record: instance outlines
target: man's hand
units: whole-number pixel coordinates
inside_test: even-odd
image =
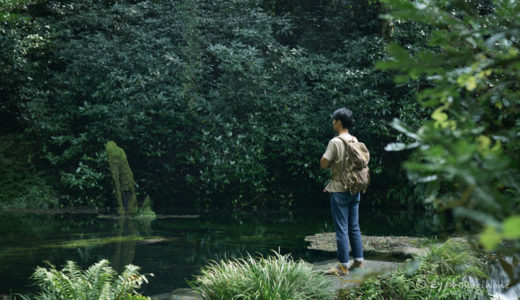
[[[323,157],[322,157],[320,161],[320,165],[322,169],[327,169],[329,167],[329,163],[330,163],[328,160]]]

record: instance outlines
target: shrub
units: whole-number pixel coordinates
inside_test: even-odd
[[[289,256],[275,252],[274,256],[254,258],[249,255],[245,258],[234,259],[217,262],[213,262],[202,268],[201,273],[195,280],[188,283],[206,299],[332,299],[333,295],[329,288],[327,279],[321,274],[313,270],[311,265],[301,260],[296,262]]]
[[[51,179],[43,170],[46,166],[39,158],[39,151],[32,142],[27,134],[21,133],[13,133],[11,134],[0,135],[0,189],[2,192],[0,195],[0,209],[20,209],[29,208],[33,209],[55,207],[58,205],[58,198],[57,193],[52,185],[50,185]]]
[[[97,299],[126,300],[139,300],[150,299],[137,293],[137,289],[144,283],[147,283],[146,275],[138,273],[139,267],[132,265],[127,265],[122,273],[118,276],[107,260],[102,260],[83,271],[72,261],[67,261],[66,265],[61,271],[57,270],[55,266],[50,265],[50,269],[38,267],[32,276],[42,291],[37,295],[33,296],[19,295],[23,299],[38,299],[83,300]]]
[[[427,81],[417,94],[417,99],[430,112],[430,119],[418,126],[395,120],[394,127],[410,138],[409,144],[395,144],[387,149],[414,149],[404,166],[413,181],[427,183],[425,202],[441,211],[451,210],[456,218],[459,231],[466,231],[472,225],[481,231],[481,244],[488,249],[496,249],[502,239],[520,241],[520,156],[520,140],[518,136],[520,106],[518,84],[520,77],[520,58],[518,41],[520,37],[520,2],[505,0],[487,1],[429,1],[385,0],[392,12],[386,17],[397,23],[404,21],[419,22],[431,28],[432,32],[428,39],[431,49],[423,49],[414,53],[408,50],[408,45],[389,44],[388,49],[389,57],[376,65],[383,70],[396,71],[395,81],[401,84],[421,79]],[[504,246],[496,250],[504,251]],[[515,243],[516,250],[520,244]]]
[[[396,87],[388,74],[375,69],[371,63],[384,57],[385,40],[379,36],[379,4],[375,1],[322,2],[316,1],[286,4],[282,1],[191,1],[126,1],[78,0],[73,6],[44,1],[19,12],[32,18],[0,24],[0,99],[4,100],[0,105],[0,130],[8,132],[12,122],[31,133],[27,138],[41,154],[47,175],[62,205],[102,207],[107,205],[112,193],[111,179],[103,144],[112,139],[126,151],[140,191],[150,194],[156,207],[191,206],[202,208],[284,208],[305,204],[314,205],[329,174],[316,165],[332,135],[329,115],[336,107],[351,106],[359,119],[352,131],[366,144],[375,158],[371,162],[374,200],[383,203],[389,186],[401,187],[388,195],[404,202],[418,198],[402,183],[400,165],[405,154],[383,153],[384,146],[395,139],[398,133],[391,131],[388,122],[397,116],[404,121],[421,119],[419,105],[414,99],[416,88]]]
[[[478,296],[488,296],[487,291],[470,282],[470,277],[481,279],[487,277],[482,270],[482,263],[475,255],[466,244],[449,240],[439,246],[431,247],[430,252],[417,258],[409,269],[383,274],[363,282],[357,288],[340,290],[338,299],[466,299],[472,299]]]
[[[143,205],[138,209],[137,214],[133,217],[135,218],[143,220],[153,220],[157,217],[156,216],[155,212],[152,210],[150,197],[147,195],[144,200]]]

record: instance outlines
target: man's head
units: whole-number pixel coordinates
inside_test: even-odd
[[[344,107],[336,110],[333,114],[333,124],[334,130],[338,131],[338,132],[343,129],[350,129],[353,123],[353,115],[352,111]]]

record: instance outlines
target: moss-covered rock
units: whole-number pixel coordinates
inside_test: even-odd
[[[126,155],[123,149],[117,146],[115,142],[109,141],[105,147],[114,183],[114,189],[117,205],[117,212],[121,215],[134,215],[138,210],[137,200],[135,190],[133,174],[128,163]]]
[[[135,217],[136,219],[145,220],[153,220],[157,217],[156,216],[155,212],[151,209],[151,201],[149,196],[147,195],[141,207],[139,208],[137,213]]]

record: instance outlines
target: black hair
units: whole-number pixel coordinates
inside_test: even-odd
[[[341,121],[342,127],[345,129],[350,129],[353,124],[354,120],[352,111],[344,107],[337,109],[333,114],[333,119]]]

